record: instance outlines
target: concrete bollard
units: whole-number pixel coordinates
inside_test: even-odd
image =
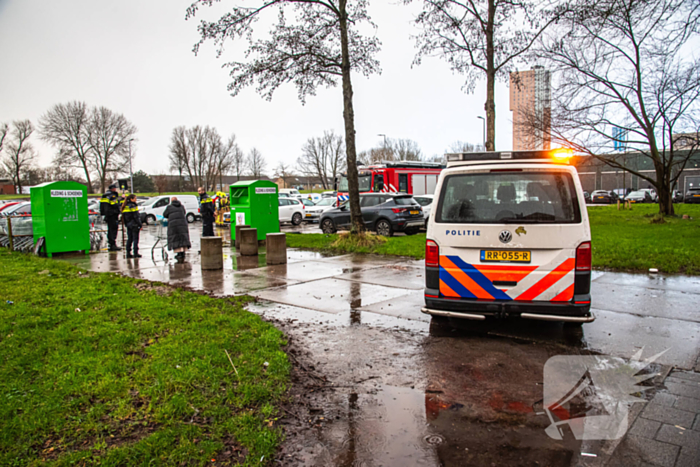
[[[266,238],[267,242],[266,261],[268,265],[286,264],[287,260],[286,233],[267,233]]]
[[[223,268],[222,239],[223,238],[215,236],[216,237],[201,237],[201,266],[203,270],[215,270]]]
[[[235,239],[234,243],[235,247],[236,250],[240,250],[240,229],[246,228],[250,228],[250,226],[248,225],[237,225],[236,224],[234,234],[235,232]]]
[[[258,251],[257,228],[245,228],[240,230],[240,254],[243,256],[253,256],[258,255]]]

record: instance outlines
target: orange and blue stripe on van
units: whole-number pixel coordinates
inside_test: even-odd
[[[567,281],[563,280],[567,276],[572,279],[571,275],[575,266],[575,260],[571,258],[566,259],[555,268],[545,274],[530,274],[540,266],[524,265],[474,265],[465,262],[457,256],[440,256],[440,267],[439,271],[440,285],[440,295],[445,298],[461,298],[485,300],[502,300],[533,301],[550,290],[547,295],[556,294],[545,301],[557,302],[570,301],[573,297],[574,284],[572,280]],[[519,287],[510,290],[511,296],[508,289],[500,289],[493,285],[493,281],[515,282],[526,286],[528,280],[533,283],[526,288]]]

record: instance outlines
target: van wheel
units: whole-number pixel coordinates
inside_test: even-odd
[[[330,219],[324,219],[321,225],[321,230],[326,234],[333,234],[337,231],[333,221]]]
[[[292,217],[291,221],[293,225],[297,226],[297,225],[301,224],[302,220],[302,215],[299,213],[295,213]]]
[[[153,215],[147,215],[146,218],[146,224],[155,223],[156,221],[156,217]]]
[[[382,219],[382,220],[378,221],[376,225],[376,233],[379,235],[387,237],[391,237],[393,234],[393,230],[391,225],[389,221]]]
[[[194,214],[190,213],[188,213],[186,217],[187,222],[190,223],[194,223],[196,219]]]

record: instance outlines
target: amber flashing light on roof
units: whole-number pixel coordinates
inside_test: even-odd
[[[573,155],[573,150],[566,148],[558,148],[551,150],[538,150],[491,152],[467,153],[461,153],[447,154],[446,156],[448,163],[453,162],[470,162],[500,160],[537,160],[546,159],[557,162],[568,162],[569,158]]]

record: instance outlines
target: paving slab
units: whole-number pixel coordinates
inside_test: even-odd
[[[660,317],[690,321],[700,323],[700,294],[674,290],[649,288],[613,283],[600,282],[600,280],[593,282],[591,290],[592,304],[593,308],[639,315]]]
[[[658,359],[658,363],[675,366],[685,369],[692,369],[700,353],[700,323],[655,317],[646,317],[597,309],[591,309],[596,317],[595,321],[583,326],[583,331],[585,344],[589,349],[605,354],[631,358],[637,350],[644,348],[644,356],[650,356],[665,351]]]
[[[292,285],[279,289],[255,291],[250,294],[267,300],[311,309],[328,313],[339,313],[361,308],[365,306],[408,294],[410,290],[336,279],[324,279]]]
[[[666,424],[678,425],[684,428],[692,428],[695,417],[694,413],[684,411],[651,403],[648,403],[642,412],[641,417],[651,420],[657,421]]]
[[[629,435],[641,437],[650,439],[654,439],[662,423],[640,417],[639,416],[626,434]]]
[[[357,271],[337,276],[339,279],[350,280],[373,284],[419,290],[424,290],[425,286],[425,276],[424,269],[408,266],[403,263],[398,263],[383,267],[379,267]]]
[[[627,466],[650,465],[669,467],[673,467],[681,449],[677,446],[628,434],[622,441],[616,450],[609,464],[612,466]]]
[[[671,275],[655,274],[635,274],[611,272],[602,272],[594,271],[594,276],[593,281],[597,284],[607,283],[624,287],[638,287],[651,289],[672,290],[689,293],[700,294],[700,277],[696,276]]]
[[[656,435],[656,439],[659,441],[690,448],[700,448],[700,432],[690,429],[679,428],[678,426],[666,424],[663,424]]]
[[[431,317],[421,312],[420,309],[425,305],[425,301],[423,291],[412,291],[405,295],[365,306],[359,310],[410,320],[415,320],[430,323]]]

